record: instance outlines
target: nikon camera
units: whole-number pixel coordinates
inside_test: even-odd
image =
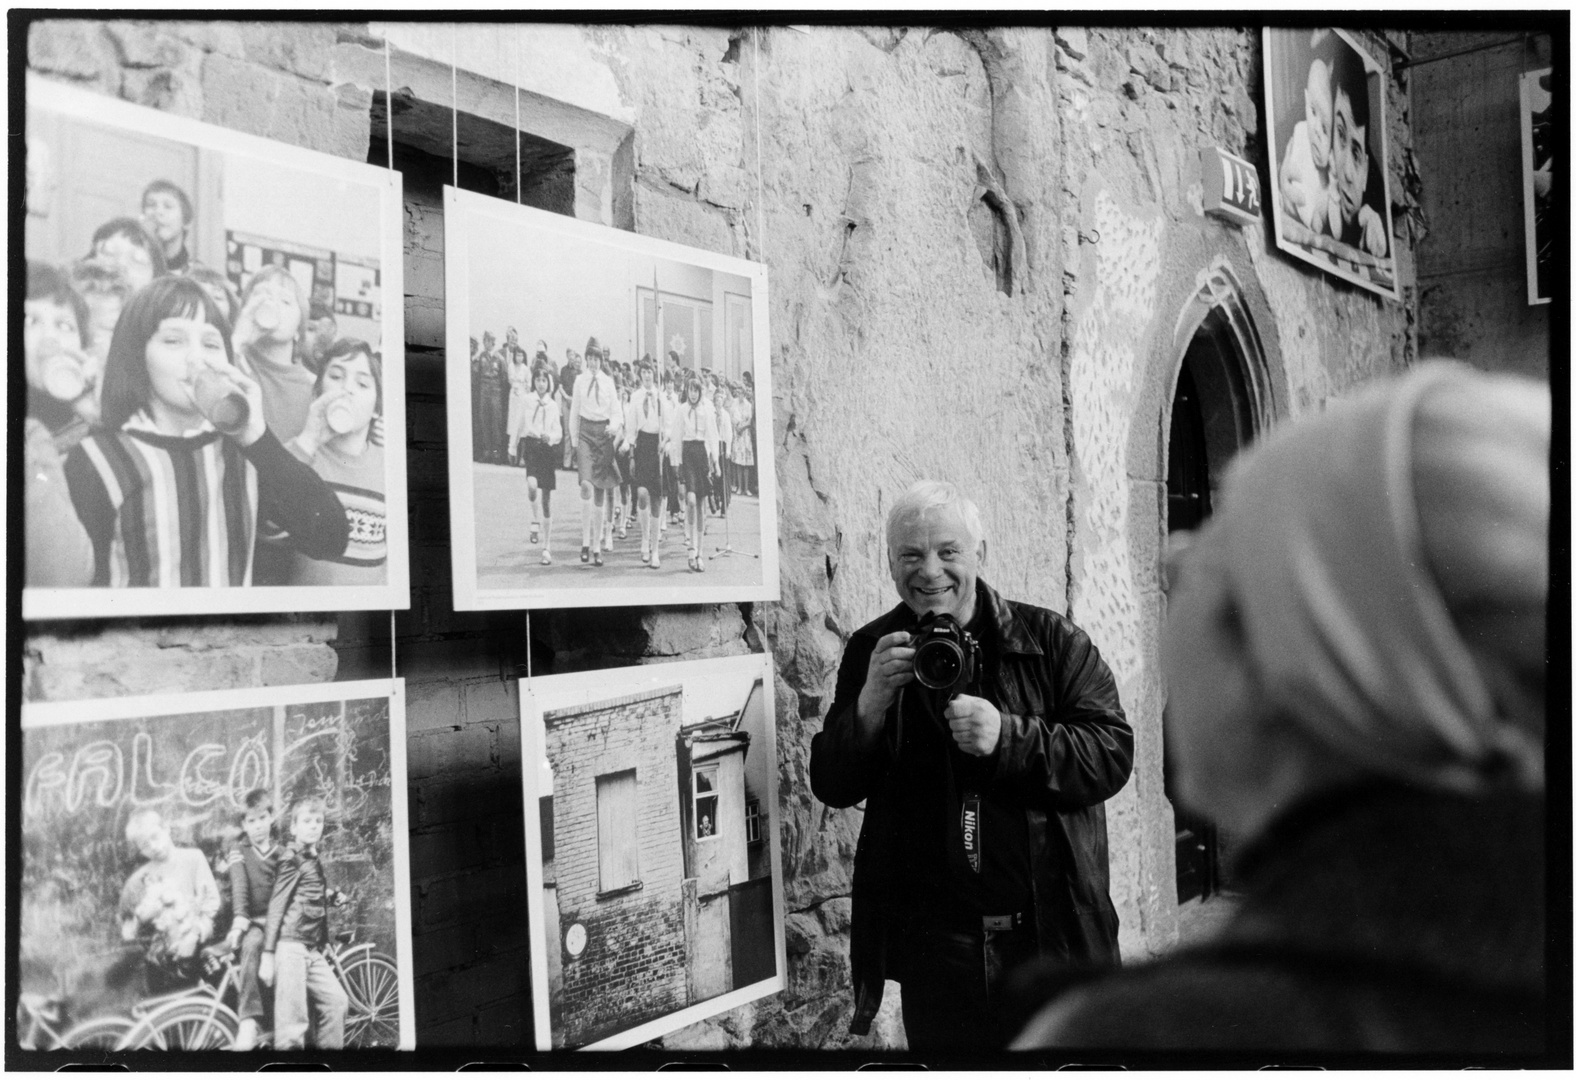
[[[920,684],[952,700],[974,680],[978,662],[979,647],[975,640],[951,614],[927,612],[919,618],[917,631],[911,643],[915,650],[913,665],[916,678]]]

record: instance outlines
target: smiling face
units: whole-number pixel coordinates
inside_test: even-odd
[[[45,390],[44,373],[45,361],[65,349],[81,351],[81,337],[75,314],[70,307],[48,298],[24,300],[23,336],[25,375],[29,386],[40,391]]]
[[[292,830],[294,838],[298,843],[305,845],[317,844],[324,830],[324,815],[322,810],[314,806],[306,805],[298,808],[292,817]]]
[[[1305,92],[1306,129],[1309,142],[1310,156],[1315,167],[1321,170],[1327,169],[1330,160],[1332,103],[1329,69],[1321,59],[1315,59],[1310,65],[1308,83]]]
[[[199,315],[194,317],[172,316],[162,319],[146,344],[145,353],[149,384],[153,398],[167,410],[180,414],[192,414],[198,412],[193,393],[193,382],[204,367],[223,371],[230,367],[222,331]]]
[[[1362,204],[1368,173],[1368,155],[1366,143],[1366,128],[1355,126],[1350,98],[1343,89],[1337,89],[1334,96],[1333,133],[1331,164],[1339,197],[1337,201],[1343,225],[1353,220]]]
[[[242,830],[253,847],[265,852],[271,844],[271,830],[273,819],[272,808],[265,803],[245,812],[242,821]]]
[[[372,368],[370,359],[365,352],[358,351],[345,356],[336,357],[328,362],[322,374],[322,392],[345,391],[354,423],[349,432],[358,432],[367,428],[377,410],[378,389],[377,380]]]
[[[123,233],[116,233],[99,241],[95,249],[95,254],[107,257],[115,262],[123,272],[132,292],[138,291],[154,279],[154,269],[152,257],[147,250]]]
[[[889,538],[889,565],[899,596],[917,615],[929,612],[953,615],[960,623],[967,624],[974,614],[978,573],[984,559],[985,545],[972,536],[957,506],[944,506],[925,511],[896,523]]]
[[[534,388],[540,397],[547,397],[551,391],[551,377],[545,369],[539,369],[536,373],[533,379]]]

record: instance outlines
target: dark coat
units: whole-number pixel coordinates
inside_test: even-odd
[[[995,643],[983,647],[979,694],[1001,710],[1002,723],[992,782],[1001,796],[1022,806],[1028,828],[1036,924],[1041,956],[1076,966],[1118,964],[1117,917],[1108,893],[1109,870],[1103,802],[1122,788],[1132,769],[1133,735],[1121,709],[1114,679],[1088,636],[1065,618],[1049,610],[1005,600],[979,580],[976,593],[984,616],[995,629]],[[886,933],[891,917],[895,836],[904,825],[896,816],[895,764],[902,720],[897,704],[887,711],[882,738],[865,751],[856,743],[855,710],[877,639],[891,631],[914,629],[915,616],[903,603],[853,634],[847,643],[838,674],[834,702],[811,746],[811,788],[819,800],[839,809],[865,801],[865,814],[855,859],[850,957],[856,1002],[851,1031],[865,1034],[881,1002],[886,974]]]
[[[1241,907],[1215,938],[1064,994],[1031,1024],[1025,1042],[1034,1046],[1114,1049],[1297,1052],[1341,1056],[1369,1052],[1463,1056],[1544,1051],[1544,808],[1540,797],[1508,797],[1479,800],[1386,787],[1347,788],[1301,804],[1256,840],[1240,859],[1236,881],[1246,894]]]

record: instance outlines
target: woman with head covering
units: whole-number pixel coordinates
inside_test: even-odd
[[[1054,999],[1030,1024],[1017,1047],[1193,1048],[1323,1052],[1536,1053],[1544,1047],[1544,695],[1548,565],[1550,398],[1547,385],[1481,374],[1453,363],[1431,363],[1273,435],[1233,466],[1223,507],[1179,560],[1162,651],[1168,690],[1166,733],[1180,798],[1243,843],[1235,871],[1243,905],[1215,938]]]

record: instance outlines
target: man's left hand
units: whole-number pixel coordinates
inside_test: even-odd
[[[1371,207],[1364,205],[1359,210],[1357,220],[1362,229],[1363,247],[1370,253],[1381,258],[1388,256],[1388,242],[1385,233],[1385,225],[1383,217]]]
[[[998,744],[1001,726],[1001,715],[994,705],[982,698],[960,694],[949,703],[944,713],[954,739],[962,751],[973,756],[984,757],[993,753]]]

